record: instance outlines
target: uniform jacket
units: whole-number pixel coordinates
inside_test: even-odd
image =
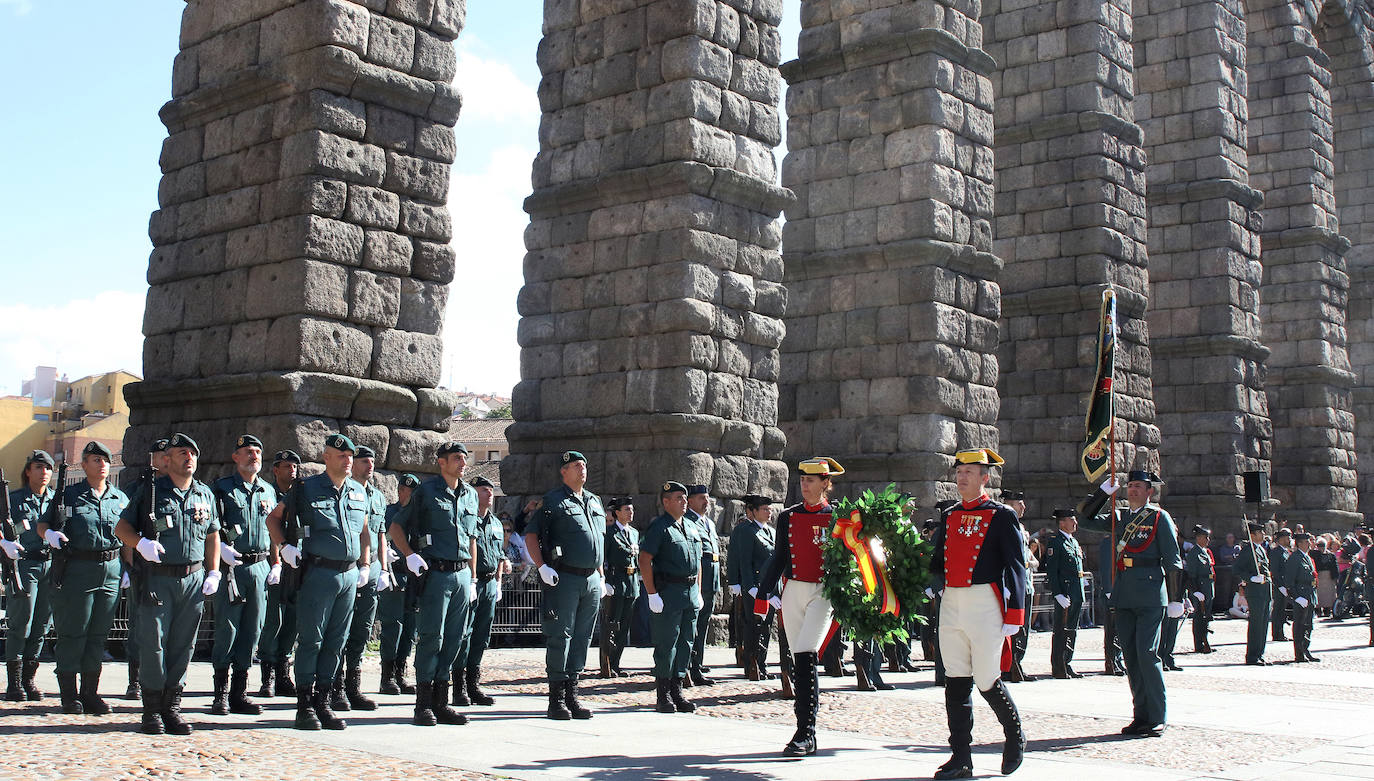
[[[1185,579],[1185,587],[1188,592],[1201,592],[1209,599],[1214,597],[1215,565],[1211,551],[1204,546],[1194,545],[1183,552]]]
[[[739,525],[732,534],[731,558],[738,570],[739,582],[742,593],[747,594],[753,588],[758,587],[765,570],[774,553],[776,546],[775,532],[772,526],[761,526],[753,520]]]
[[[1270,595],[1270,588],[1273,579],[1267,555],[1262,546],[1257,546],[1253,542],[1247,541],[1241,544],[1239,554],[1231,567],[1240,583],[1244,586],[1247,600],[1252,601],[1256,599],[1267,600]],[[1252,582],[1251,578],[1260,574],[1264,579],[1263,585]]]
[[[1017,516],[1010,508],[983,495],[972,501],[960,503],[946,510],[932,537],[933,555],[931,564],[932,586],[936,591],[949,587],[961,587],[989,584],[1001,594],[1004,606],[1004,624],[1021,624],[1025,621],[1027,572]]]
[[[814,576],[817,583],[821,569],[821,546],[833,523],[831,504],[827,502],[817,507],[808,507],[803,503],[798,503],[783,510],[777,517],[775,539],[781,541],[775,548],[759,580],[758,599],[764,599],[781,593],[780,582],[782,578],[795,579],[798,575],[798,570],[804,570],[807,576]]]
[[[700,609],[703,603],[701,594],[696,583],[668,582],[665,578],[680,580],[690,578],[694,580],[700,575],[702,545],[699,526],[686,516],[676,521],[665,513],[652,520],[641,541],[641,550],[652,558],[653,578],[656,591],[664,600],[665,610]]]
[[[604,541],[604,568],[605,582],[615,588],[615,596],[632,596],[638,593],[638,556],[640,545],[640,532],[631,525],[622,529],[618,523],[612,522],[607,526]]]
[[[1047,577],[1047,584],[1052,595],[1066,595],[1072,604],[1081,604],[1084,598],[1083,577],[1083,555],[1081,547],[1074,537],[1061,531],[1057,531],[1045,540],[1042,568]]]
[[[25,486],[9,493],[11,518],[18,536],[17,540],[26,555],[44,555],[48,547],[46,541],[38,535],[37,524],[47,512],[56,492],[51,488],[46,489],[40,494],[34,494],[26,484]]]
[[[1284,576],[1284,584],[1287,590],[1287,598],[1292,599],[1299,597],[1307,598],[1309,605],[1316,599],[1317,576],[1314,562],[1310,555],[1299,550],[1293,550],[1288,558]]]
[[[248,483],[236,472],[218,479],[213,486],[221,514],[222,538],[240,553],[266,552],[271,546],[265,519],[278,502],[276,490],[258,476]]]
[[[161,556],[161,563],[168,565],[184,565],[203,561],[205,557],[205,542],[209,534],[218,532],[220,525],[215,497],[209,486],[195,479],[185,491],[176,488],[167,475],[161,475],[154,482],[156,501],[154,508],[155,540],[164,546],[165,551]],[[146,531],[137,515],[143,488],[141,481],[139,489],[121,514],[140,534],[146,535]]]
[[[561,565],[586,569],[595,569],[602,567],[604,556],[603,550],[606,522],[605,512],[599,497],[584,488],[580,499],[565,484],[544,495],[542,506],[529,518],[526,533],[534,533],[548,552],[553,552]],[[546,558],[546,563],[555,566]]]
[[[1164,607],[1168,602],[1181,600],[1181,576],[1183,564],[1176,527],[1169,513],[1156,505],[1146,504],[1139,513],[1128,508],[1117,508],[1116,577],[1111,604],[1115,608]],[[1141,520],[1132,528],[1133,519]]]
[[[123,511],[129,504],[129,498],[125,493],[108,482],[104,494],[98,497],[88,482],[84,480],[65,488],[62,493],[62,503],[65,507],[66,520],[60,529],[69,539],[63,546],[86,551],[103,551],[119,548],[121,544],[114,534],[114,529]],[[55,506],[50,504],[47,521],[49,528],[56,529]]]
[[[719,589],[720,583],[720,558],[718,541],[714,519],[694,513],[691,509],[687,509],[686,517],[688,521],[696,524],[698,528],[698,535],[702,548],[702,557],[701,561],[702,575],[701,588],[704,594],[713,593]]]

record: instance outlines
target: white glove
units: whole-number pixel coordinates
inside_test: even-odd
[[[366,566],[359,566],[357,569],[358,574],[357,581],[357,588],[365,588],[370,579],[370,567]]]
[[[603,582],[602,587],[602,598],[614,596],[615,592],[615,588],[612,586]]]
[[[741,596],[741,586],[737,585],[729,585],[729,590],[732,596]]]
[[[222,561],[232,566],[237,566],[240,562],[240,554],[232,546],[222,542],[220,545],[220,553]]]
[[[781,600],[779,596],[773,595],[768,600],[769,605],[778,610],[782,610],[783,605]]]
[[[1100,486],[1100,490],[1104,493],[1110,495],[1114,494],[1119,488],[1119,486],[1113,477],[1105,481]]]
[[[49,546],[55,549],[61,549],[63,543],[67,542],[68,538],[63,532],[50,529],[45,532],[44,537]]]
[[[379,574],[377,588],[379,592],[391,589],[395,584],[394,578],[389,571],[384,570]]]
[[[220,585],[221,577],[220,571],[216,569],[211,571],[205,576],[202,589],[202,593],[206,596],[214,595],[218,590]]]
[[[279,562],[271,566],[266,581],[267,585],[279,585],[282,571],[282,564]]]
[[[1199,591],[1195,591],[1192,595],[1194,596],[1199,603],[1205,602],[1205,597],[1203,593]]]
[[[1255,575],[1250,578],[1250,581],[1255,583],[1260,584],[1264,583],[1264,579],[1262,575]]]
[[[649,608],[652,613],[661,613],[664,609],[664,602],[660,594],[654,593],[650,593],[648,596],[648,602]]]
[[[121,577],[120,588],[122,590],[127,590],[130,586],[130,579],[129,575],[126,571]]]
[[[1003,623],[1001,632],[1004,637],[1009,637],[1018,633],[1022,629],[1022,625],[1018,624],[1009,624]]]
[[[1283,596],[1287,596],[1287,591],[1286,587],[1279,587],[1279,591]]]
[[[502,590],[499,577],[496,582],[496,595],[495,593],[494,603],[500,603],[502,596]]]
[[[1184,608],[1182,602],[1169,602],[1166,609],[1168,617],[1172,619],[1182,618],[1184,612]]]
[[[927,587],[924,591],[924,593],[927,598],[932,600],[936,598],[936,594],[932,587]]]
[[[299,548],[294,545],[288,544],[283,546],[280,552],[280,557],[289,566],[293,568],[298,568],[300,563],[301,553]]]
[[[406,557],[406,566],[414,575],[419,576],[423,570],[428,569],[428,565],[420,554],[413,553]]]
[[[20,556],[21,548],[17,543],[6,539],[0,539],[0,547],[9,558],[16,561]]]
[[[1308,600],[1304,597],[1299,596],[1299,597],[1294,598],[1294,601],[1301,607],[1305,609],[1309,604]]]
[[[475,602],[478,597],[478,592],[476,583],[470,582],[467,587],[468,599],[469,603]]]
[[[538,571],[541,578],[546,585],[551,586],[557,585],[559,578],[557,571],[547,564],[540,566]]]
[[[386,549],[387,563],[389,564],[397,562],[400,558],[399,553],[394,549],[388,546]]]
[[[758,587],[756,586],[750,588],[749,592],[750,596],[756,599],[758,592]]]
[[[165,548],[157,541],[147,538],[140,538],[135,547],[137,551],[146,560],[150,562],[158,563],[162,554],[165,553]]]
[[[1061,607],[1065,609],[1069,608],[1070,604],[1070,600],[1067,595],[1057,594],[1053,597]]]

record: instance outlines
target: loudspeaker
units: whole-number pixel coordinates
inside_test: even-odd
[[[1269,481],[1268,472],[1254,471],[1243,472],[1244,488],[1244,501],[1248,503],[1266,503],[1270,500]]]

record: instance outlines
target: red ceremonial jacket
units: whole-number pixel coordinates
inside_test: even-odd
[[[1021,624],[1025,621],[1027,571],[1025,563],[1019,521],[1013,510],[983,495],[971,502],[963,502],[946,510],[932,538],[934,550],[931,569],[933,588],[938,591],[946,587],[965,587],[988,584],[995,588],[1004,605],[1004,624]]]
[[[758,598],[765,599],[780,592],[779,585],[780,578],[816,583],[820,583],[822,570],[822,556],[821,547],[829,533],[833,520],[831,507],[828,503],[812,508],[800,503],[783,510],[777,517],[776,524],[778,544],[760,578]]]

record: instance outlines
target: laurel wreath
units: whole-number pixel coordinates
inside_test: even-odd
[[[880,593],[867,594],[864,589],[854,555],[839,538],[828,535],[822,547],[824,566],[821,588],[834,609],[834,616],[847,636],[859,641],[876,640],[882,643],[906,642],[913,622],[926,623],[920,608],[928,601],[923,592],[928,585],[933,549],[931,543],[921,538],[919,530],[911,521],[907,495],[900,493],[893,483],[879,494],[867,489],[856,501],[846,497],[831,507],[834,519],[848,518],[856,508],[860,512],[863,525],[859,539],[878,538],[886,555],[886,571],[890,585],[900,603],[898,615],[881,613]]]

